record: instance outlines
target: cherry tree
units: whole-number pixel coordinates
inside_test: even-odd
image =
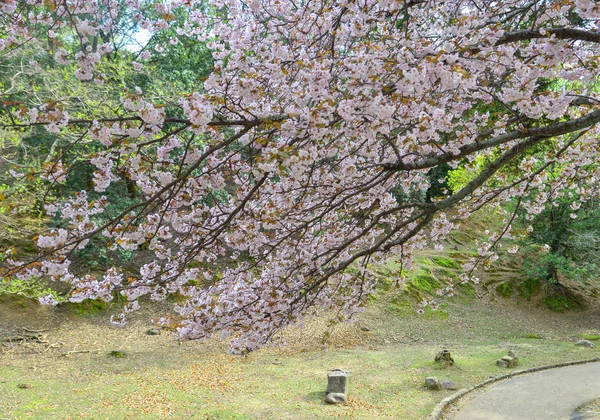
[[[99,299],[110,301],[118,292],[127,302],[122,316],[112,320],[121,324],[144,296],[161,301],[174,292],[185,297],[176,314],[159,321],[177,328],[182,338],[203,339],[217,333],[231,337],[232,351],[245,352],[263,345],[281,328],[319,310],[335,310],[340,321],[360,309],[376,285],[369,267],[393,254],[409,268],[412,253],[428,245],[439,247],[458,222],[490,202],[515,202],[530,215],[538,214],[546,203],[574,188],[583,202],[598,191],[600,100],[597,87],[600,58],[600,4],[591,0],[428,1],[424,0],[294,0],[166,0],[162,1],[118,0],[5,0],[0,7],[0,51],[8,56],[35,40],[47,42],[66,32],[73,42],[48,50],[57,65],[70,69],[81,82],[101,85],[110,75],[99,73],[98,66],[114,51],[124,14],[134,23],[133,40],[142,30],[163,41],[140,48],[132,72],[184,40],[195,40],[210,49],[214,62],[209,76],[193,90],[168,104],[138,88],[122,93],[119,107],[111,112],[87,109],[71,119],[68,101],[4,106],[1,116],[4,129],[28,130],[38,125],[55,134],[76,133],[74,141],[99,141],[103,147],[88,158],[95,167],[94,188],[98,194],[123,179],[134,183],[142,198],[117,216],[99,224],[93,216],[103,213],[107,198],[91,199],[86,191],[46,206],[47,213],[62,218],[68,228],[51,230],[37,239],[41,255],[33,262],[9,254],[12,274],[21,278],[49,277],[70,285],[69,300]],[[86,247],[93,237],[102,237],[110,249],[151,250],[155,258],[134,273],[115,266],[98,276],[70,269],[72,252]],[[415,194],[393,195],[393,191],[424,192],[443,179],[431,179],[431,170],[447,164],[454,169],[460,164],[472,169],[472,177],[459,189],[430,200],[417,199]],[[61,155],[42,174],[51,184],[62,184],[71,176],[70,163]],[[504,231],[494,233],[479,249],[480,257],[494,259],[498,239],[509,234],[517,213],[506,214]],[[482,155],[487,163],[481,170],[471,164]],[[471,263],[461,280],[470,281]],[[53,304],[58,297],[48,296],[41,301]]]

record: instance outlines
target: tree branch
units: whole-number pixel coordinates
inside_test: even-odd
[[[474,142],[463,146],[459,148],[460,153],[454,155],[446,154],[427,157],[416,161],[407,163],[403,162],[389,163],[380,165],[386,170],[393,171],[406,171],[424,169],[435,167],[441,164],[461,159],[466,156],[476,152],[501,145],[513,140],[516,140],[528,137],[553,137],[584,129],[592,126],[600,122],[600,110],[589,113],[585,116],[570,121],[557,123],[543,127],[533,128],[526,130],[517,130],[484,140],[481,140],[481,135],[476,138]]]

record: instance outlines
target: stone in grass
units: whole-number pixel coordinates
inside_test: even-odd
[[[519,360],[517,355],[516,354],[513,350],[509,350],[508,355],[508,356],[513,358],[514,366],[517,366],[519,364]]]
[[[574,344],[577,346],[592,348],[596,348],[595,344],[588,340],[584,339],[578,341]]]
[[[126,356],[126,352],[123,350],[113,350],[110,352],[110,356],[117,358],[123,358]]]
[[[505,356],[496,361],[496,365],[500,367],[509,368],[517,366],[517,362],[513,357],[509,356]]]
[[[152,328],[152,329],[147,330],[146,334],[148,335],[155,336],[160,334],[160,330],[156,328]]]
[[[437,377],[429,377],[425,378],[425,386],[430,390],[440,390],[442,387],[441,383]]]
[[[456,390],[457,388],[455,382],[450,380],[440,380],[440,384],[442,389],[449,390]]]
[[[346,394],[346,388],[348,380],[350,373],[346,371],[339,369],[334,369],[328,373],[328,381],[326,393],[329,394],[331,393]]]
[[[334,404],[347,403],[347,398],[345,394],[343,393],[337,393],[333,392],[327,394],[325,400],[326,403],[330,404]]]
[[[496,365],[499,367],[504,368],[508,368],[509,366],[507,362],[503,359],[497,359],[496,361]]]
[[[435,362],[444,364],[444,365],[448,366],[452,366],[454,363],[454,361],[450,353],[447,349],[444,349],[438,353],[435,357]]]

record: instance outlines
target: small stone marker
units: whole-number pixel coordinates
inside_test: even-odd
[[[347,379],[350,375],[349,372],[338,369],[334,369],[334,370],[328,373],[328,377],[327,394],[332,393],[339,393],[346,394]]]
[[[518,358],[516,354],[513,350],[509,350],[508,355],[503,357],[500,359],[496,360],[496,365],[500,367],[509,368],[518,366]]]
[[[595,344],[588,340],[584,339],[578,341],[574,344],[577,346],[592,348],[596,348]]]
[[[428,377],[426,378],[425,379],[425,385],[428,389],[433,390],[440,390],[442,387],[441,383],[437,377]]]
[[[500,367],[502,367],[509,368],[517,366],[517,362],[512,357],[508,356],[504,356],[496,361],[496,365]]]
[[[447,366],[451,366],[455,363],[450,353],[447,349],[444,349],[438,353],[435,357],[435,362],[444,364]]]
[[[339,369],[334,369],[328,373],[328,382],[327,386],[325,402],[332,404],[347,403],[346,390],[347,384],[350,373],[346,371]]]
[[[343,393],[328,393],[325,399],[325,402],[329,404],[334,404],[345,403],[347,402],[347,398],[345,394]]]
[[[450,380],[441,380],[440,383],[442,389],[449,390],[456,390],[457,388],[455,382]]]

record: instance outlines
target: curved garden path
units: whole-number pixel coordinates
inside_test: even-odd
[[[600,397],[600,362],[582,364],[551,369],[520,375],[493,383],[460,399],[455,406],[451,406],[445,418],[459,420],[521,420],[592,419],[600,419],[600,416],[571,417],[572,413],[580,406],[590,401]]]

